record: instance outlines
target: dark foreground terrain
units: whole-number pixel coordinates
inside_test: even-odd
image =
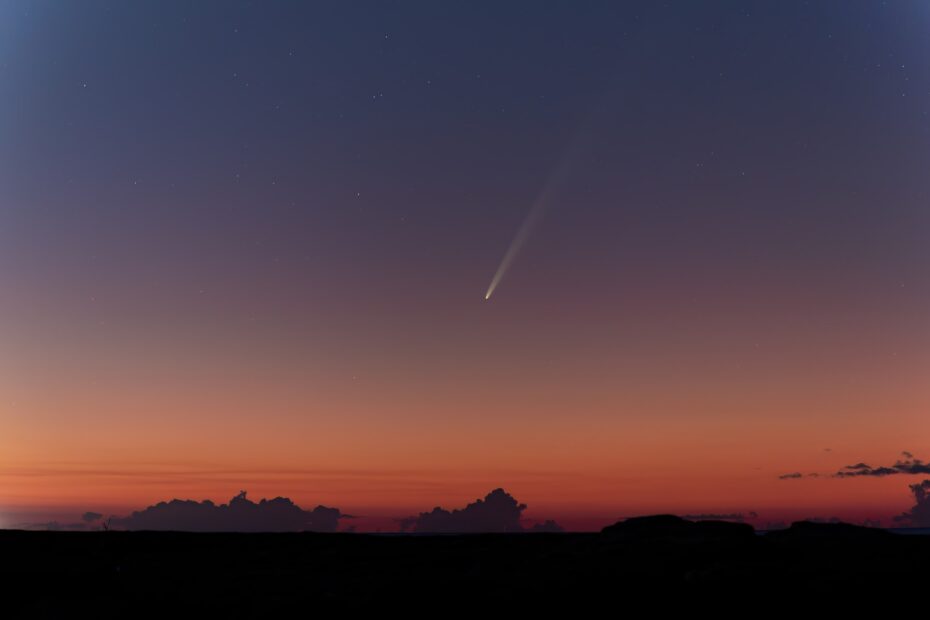
[[[803,603],[847,608],[871,600],[923,600],[930,581],[930,538],[841,525],[798,523],[786,530],[758,536],[749,526],[716,522],[691,523],[671,517],[649,517],[624,521],[599,533],[556,534],[390,535],[296,533],[266,534],[143,532],[46,532],[0,531],[4,617],[272,617],[277,614],[306,617],[318,614],[366,612],[365,616],[395,611],[421,616],[475,613],[568,611],[574,617],[628,615],[643,602],[653,611],[710,608],[748,614]]]

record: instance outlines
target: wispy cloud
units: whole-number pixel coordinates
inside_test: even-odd
[[[919,475],[930,474],[930,463],[926,463],[920,459],[915,459],[910,452],[902,451],[903,460],[899,459],[893,465],[873,467],[863,462],[845,466],[843,469],[832,475],[840,478],[866,476],[881,477],[900,474]]]
[[[893,465],[872,466],[864,462],[859,462],[845,466],[840,470],[833,473],[824,475],[837,478],[868,477],[882,477],[894,475],[925,475],[930,474],[930,464],[920,459],[914,458],[912,453],[902,450],[901,455],[905,458],[897,460]],[[822,475],[816,472],[805,474],[798,472],[792,472],[779,475],[778,478],[783,480],[798,479],[806,477],[818,477]]]

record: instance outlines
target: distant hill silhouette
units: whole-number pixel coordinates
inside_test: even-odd
[[[811,601],[822,603],[831,615],[841,604],[859,607],[869,596],[885,608],[898,597],[919,600],[930,577],[930,536],[887,534],[883,531],[840,523],[797,522],[782,532],[753,536],[750,525],[691,521],[670,514],[631,518],[594,533],[407,536],[364,534],[130,532],[125,531],[41,532],[0,530],[0,546],[4,551],[0,580],[5,585],[4,618],[124,617],[131,614],[165,619],[179,614],[228,618],[293,616],[295,610],[337,614],[383,615],[386,609],[402,609],[409,615],[436,615],[449,606],[472,613],[556,613],[569,618],[595,616],[607,609],[669,610],[678,607],[684,616],[705,609],[717,615],[744,615],[785,602],[789,613],[811,609]]]
[[[602,537],[617,540],[691,542],[728,541],[751,540],[755,534],[753,526],[746,523],[716,520],[691,521],[675,515],[663,514],[629,518],[601,529]]]
[[[896,534],[880,528],[862,526],[842,522],[832,523],[821,523],[810,521],[799,521],[793,523],[788,528],[771,532],[766,535],[766,539],[772,541],[789,541],[814,539],[821,540],[854,540],[858,539],[881,540],[887,537],[895,537]]]

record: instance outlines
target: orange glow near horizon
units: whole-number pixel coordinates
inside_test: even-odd
[[[243,489],[253,498],[284,496],[305,508],[322,504],[365,518],[341,525],[374,530],[435,507],[460,508],[500,487],[528,506],[526,517],[591,530],[630,514],[758,514],[755,525],[807,517],[890,520],[913,506],[911,474],[841,479],[831,475],[855,463],[891,466],[906,452],[930,461],[930,173],[930,46],[923,3],[880,3],[842,12],[830,3],[760,3],[751,12],[735,3],[592,3],[582,12],[563,2],[535,11],[496,2],[494,19],[467,3],[432,3],[429,12],[397,6],[368,11],[348,3],[251,3],[220,11],[200,3],[13,3],[0,5],[0,524],[78,520],[85,511],[121,515],[173,498],[226,502]]]
[[[326,391],[303,383],[300,372],[279,374],[262,385],[245,368],[198,375],[194,359],[173,374],[142,373],[154,387],[122,378],[120,391],[60,387],[72,415],[64,421],[53,414],[64,405],[51,392],[20,395],[0,441],[0,505],[10,512],[45,506],[50,513],[78,515],[85,510],[121,514],[172,498],[225,501],[244,488],[253,498],[287,496],[306,508],[322,504],[365,516],[374,526],[389,528],[388,520],[438,507],[458,508],[500,486],[528,505],[527,519],[555,518],[588,530],[628,515],[654,513],[759,513],[757,524],[807,516],[885,519],[910,507],[906,476],[837,480],[828,475],[859,460],[881,465],[895,461],[919,428],[928,430],[923,405],[899,383],[832,394],[796,369],[795,390],[781,394],[745,374],[741,389],[716,390],[713,383],[733,380],[730,376],[692,378],[667,376],[665,390],[631,375],[573,376],[571,386],[555,385],[555,377],[572,375],[571,364],[538,364],[507,376],[485,359],[475,361],[467,377],[434,369],[432,378],[404,369],[427,389],[412,391],[393,380],[372,380],[362,374],[329,383]],[[819,479],[779,480],[780,473],[820,473]],[[894,405],[896,425],[882,421],[882,410]],[[470,395],[466,382],[482,383],[486,389]],[[704,366],[725,367],[724,356]]]

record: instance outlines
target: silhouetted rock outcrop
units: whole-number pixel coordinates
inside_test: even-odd
[[[754,529],[751,524],[716,520],[692,521],[670,514],[662,514],[629,518],[602,529],[602,536],[614,540],[688,542],[711,542],[748,540],[754,537]]]
[[[767,540],[781,541],[808,540],[814,539],[823,540],[881,540],[897,536],[888,530],[840,522],[836,523],[821,523],[810,521],[798,521],[792,523],[789,528],[770,532],[765,536]]]

